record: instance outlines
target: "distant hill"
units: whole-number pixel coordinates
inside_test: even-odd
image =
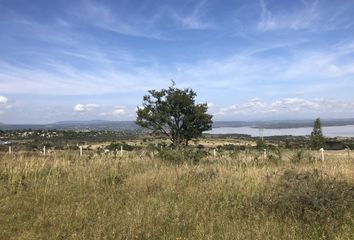
[[[73,130],[140,130],[141,128],[136,125],[134,121],[113,121],[95,120],[90,121],[62,121],[54,123],[48,124],[8,124],[0,123],[0,130],[32,129],[35,130],[42,129]],[[215,121],[213,124],[213,128],[228,127],[248,127],[261,128],[272,129],[291,128],[308,127],[312,127],[314,120],[274,120],[270,121]],[[337,126],[354,125],[354,119],[322,119],[322,126]]]
[[[61,121],[53,123],[53,125],[67,125],[84,124],[97,124],[110,122],[114,122],[115,121],[111,121],[97,120],[92,120],[88,121]]]
[[[141,129],[132,121],[109,121],[96,120],[92,121],[62,121],[54,123],[48,124],[6,124],[0,125],[0,129],[4,130],[29,129],[37,130],[41,129],[46,130],[50,129],[65,130],[136,130]]]

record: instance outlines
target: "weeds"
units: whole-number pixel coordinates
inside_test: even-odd
[[[295,164],[290,162],[289,152],[282,152],[282,160],[275,165],[257,151],[238,151],[238,156],[232,159],[229,155],[215,158],[206,154],[205,149],[182,152],[167,149],[156,156],[140,158],[141,152],[131,151],[118,158],[112,154],[92,155],[80,158],[77,153],[67,152],[57,153],[55,157],[34,155],[3,156],[0,160],[0,239],[248,239],[351,239],[354,234],[353,199],[353,184],[354,162],[335,160],[308,164],[305,160]],[[258,156],[258,165],[253,161]],[[278,153],[268,152],[276,157]],[[321,170],[313,170],[314,166]]]
[[[165,148],[159,151],[159,156],[162,160],[167,161],[171,163],[178,164],[188,163],[192,164],[196,164],[200,162],[201,160],[207,156],[207,152],[202,149],[197,148],[197,149],[190,148],[180,149],[178,150],[176,149]]]
[[[294,219],[312,227],[319,233],[319,236],[333,237],[343,224],[346,221],[350,222],[354,215],[354,185],[342,180],[337,179],[329,176],[323,172],[316,169],[310,171],[305,171],[287,170],[274,182],[266,187],[259,200],[259,204],[270,212],[274,213],[282,218]]]

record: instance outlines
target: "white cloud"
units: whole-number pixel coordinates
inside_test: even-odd
[[[184,28],[189,29],[197,29],[201,30],[214,28],[215,26],[216,25],[206,22],[202,21],[201,19],[194,15],[183,16],[176,14],[174,14],[173,17],[174,20],[182,25]]]
[[[77,112],[81,113],[86,112],[90,112],[95,110],[101,106],[97,104],[78,104],[74,106],[74,111]]]
[[[213,109],[215,115],[235,115],[264,114],[269,114],[278,113],[282,114],[313,113],[354,113],[354,101],[345,101],[330,99],[315,99],[309,100],[298,98],[286,98],[279,100],[274,101],[270,103],[264,102],[257,98],[258,99],[253,99],[247,102],[236,104],[226,107],[222,107],[217,109]]]
[[[171,68],[165,68],[156,63],[152,66],[130,66],[130,71],[124,70],[126,66],[118,64],[112,66],[110,57],[100,57],[108,60],[103,64],[99,64],[100,68],[96,69],[89,68],[85,70],[49,59],[45,59],[41,62],[47,62],[46,68],[22,67],[11,65],[0,61],[0,89],[5,93],[29,93],[54,95],[58,94],[65,95],[102,94],[124,92],[140,92],[165,86],[171,77],[188,81],[188,86],[194,88],[201,87],[216,88],[241,89],[246,86],[264,86],[268,84],[277,87],[283,82],[296,83],[301,83],[294,90],[312,89],[318,91],[313,86],[321,84],[322,92],[332,88],[332,84],[347,89],[352,85],[354,70],[354,61],[344,56],[353,50],[347,47],[343,50],[339,50],[345,47],[337,47],[310,51],[298,50],[285,58],[279,57],[270,59],[257,54],[257,48],[216,59],[204,59],[196,62],[176,64]]]
[[[125,19],[123,17],[124,13],[117,12],[118,10],[114,11],[109,7],[102,3],[97,1],[86,0],[75,6],[70,13],[74,16],[79,20],[94,27],[113,32],[130,36],[141,37],[154,39],[167,40],[157,32],[152,32],[149,28],[145,27],[150,20],[150,19],[131,18]]]
[[[202,20],[207,2],[206,0],[197,3],[194,7],[191,13],[182,15],[175,12],[174,11],[171,15],[175,21],[176,21],[181,24],[184,28],[189,29],[197,29],[202,30],[214,28],[216,27],[215,24]]]
[[[184,8],[189,10],[179,11],[181,10],[167,6],[161,6],[158,12],[150,19],[146,21],[148,26],[151,28],[153,25],[160,24],[167,21],[172,20],[174,24],[176,24],[178,28],[189,30],[203,30],[212,29],[216,28],[216,25],[210,21],[210,17],[207,21],[205,15],[207,9],[208,1],[204,0],[200,1],[193,1],[187,4]],[[175,35],[168,40],[176,40],[177,35]]]
[[[318,5],[318,1],[313,1],[311,5],[304,2],[303,6],[294,11],[287,11],[283,13],[274,13],[269,9],[265,0],[260,0],[260,5],[261,13],[260,20],[258,23],[258,29],[262,31],[266,31],[286,29],[296,30],[307,29],[311,28],[315,23],[318,19],[319,15],[317,7]]]
[[[211,102],[208,102],[207,105],[208,108],[212,108],[215,107],[215,104]]]
[[[2,115],[6,113],[6,109],[7,110],[12,108],[12,104],[9,101],[7,97],[3,96],[0,95],[0,115]]]
[[[8,100],[6,97],[2,96],[0,96],[0,104],[5,104],[9,101]]]
[[[74,106],[74,111],[79,112],[84,112],[85,110],[85,108],[83,104],[78,104]]]
[[[124,106],[119,106],[115,107],[115,108],[112,113],[112,115],[121,115],[126,113],[126,110]]]
[[[102,116],[116,116],[127,115],[129,114],[125,106],[116,106],[112,111],[108,112],[105,112],[99,114]]]
[[[50,60],[43,59],[42,63],[46,62],[45,68],[37,68],[26,66],[21,67],[2,62],[0,60],[0,88],[3,92],[10,93],[23,93],[72,95],[83,94],[101,94],[121,92],[138,91],[146,90],[145,78],[149,80],[149,88],[155,88],[162,85],[161,83],[166,82],[169,78],[153,67],[145,68],[139,68],[133,67],[128,71],[119,70],[120,66],[113,67],[109,64],[100,65],[100,69],[89,69],[83,70],[73,66]]]

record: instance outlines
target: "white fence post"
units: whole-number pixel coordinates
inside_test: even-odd
[[[46,146],[43,146],[43,154],[45,157],[46,153]]]
[[[80,157],[82,157],[83,153],[83,147],[81,146],[79,146]]]
[[[120,154],[121,158],[123,155],[123,146],[121,145]]]
[[[321,153],[321,159],[323,163],[325,160],[324,153],[324,149],[322,148],[320,149]]]
[[[263,152],[264,158],[265,160],[267,157],[267,150],[265,148]]]
[[[213,154],[215,158],[216,155],[216,151],[217,150],[213,149]]]
[[[9,146],[9,154],[12,154],[12,146]]]

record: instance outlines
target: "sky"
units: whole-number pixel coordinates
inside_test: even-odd
[[[197,92],[197,102],[208,103],[210,113],[214,115],[214,120],[252,120],[328,118],[354,118],[354,0],[192,0],[188,1],[146,0],[74,0],[0,0],[0,123],[48,123],[67,120],[134,120],[136,108],[142,104],[142,99],[148,90],[169,87],[173,78],[178,88],[191,88]]]

